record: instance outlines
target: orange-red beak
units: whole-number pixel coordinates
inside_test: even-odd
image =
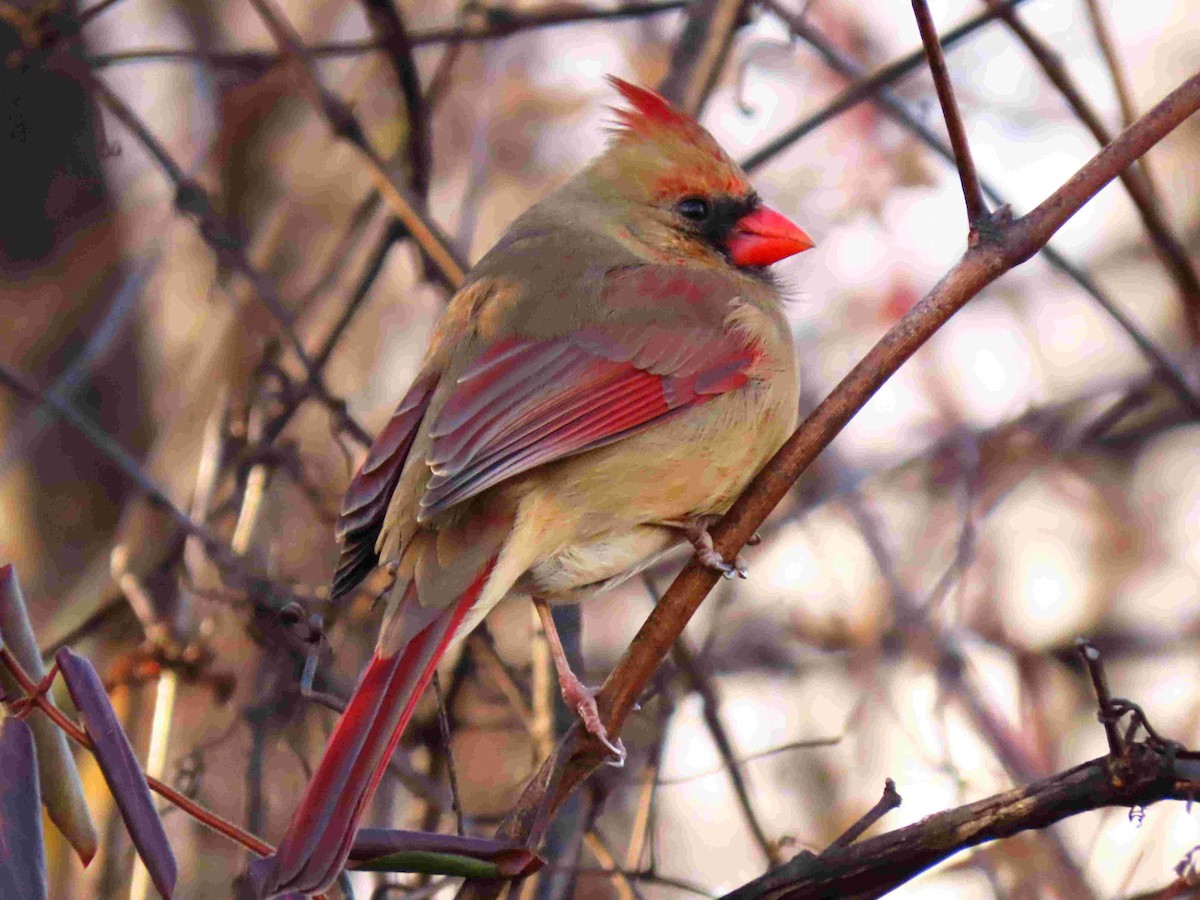
[[[760,207],[738,220],[727,243],[731,259],[738,267],[760,267],[769,265],[813,247],[815,243],[805,232],[781,214],[767,207]]]

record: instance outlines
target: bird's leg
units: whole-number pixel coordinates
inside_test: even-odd
[[[586,730],[597,738],[613,755],[608,764],[617,767],[623,767],[627,755],[622,741],[618,738],[615,743],[608,738],[607,731],[600,718],[595,698],[596,690],[585,686],[571,669],[554,623],[549,605],[543,598],[533,597],[533,601],[549,643],[563,698],[569,708],[576,712]]]
[[[719,520],[719,515],[705,515],[667,524],[680,528],[694,547],[697,558],[702,564],[719,572],[726,578],[738,577],[745,579],[748,575],[748,567],[743,557],[739,553],[732,563],[726,562],[716,550],[708,530],[709,526]],[[752,545],[761,541],[756,534],[748,543]]]

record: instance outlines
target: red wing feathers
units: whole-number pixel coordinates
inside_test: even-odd
[[[506,341],[481,356],[458,380],[458,387],[433,424],[434,441],[429,461],[434,474],[421,501],[420,519],[427,519],[523,471],[615,441],[670,414],[743,385],[757,354],[745,338],[702,327],[669,327],[654,325],[612,325],[584,328],[569,337],[552,341]]]
[[[342,547],[332,586],[332,595],[335,600],[352,590],[376,565],[378,557],[374,546],[382,528],[388,505],[438,380],[434,375],[415,382],[372,446],[367,457],[346,492],[335,533]]]

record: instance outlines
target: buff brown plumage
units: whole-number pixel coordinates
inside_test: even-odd
[[[508,594],[530,595],[540,604],[578,600],[627,577],[689,538],[707,563],[734,571],[711,550],[704,524],[727,507],[794,428],[799,402],[795,358],[780,296],[764,267],[813,246],[802,230],[763,205],[742,171],[699,124],[650,91],[613,78],[626,103],[608,149],[574,179],[527,211],[469,274],[436,328],[421,371],[374,444],[347,492],[337,530],[343,548],[334,582],[334,596],[347,594],[381,559],[398,567],[376,649],[264,878],[264,894],[320,891],[338,877],[365,807],[442,653]],[[593,733],[608,741],[590,696],[556,655],[565,694]]]

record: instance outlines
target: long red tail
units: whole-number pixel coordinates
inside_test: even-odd
[[[443,609],[401,649],[388,655],[375,652],[337,725],[315,773],[274,856],[270,858],[263,886],[264,896],[273,897],[286,892],[316,893],[328,887],[338,876],[350,852],[362,812],[376,788],[423,691],[467,611],[475,603],[492,569],[489,563],[455,605]],[[417,601],[411,584],[401,606],[408,607]]]

